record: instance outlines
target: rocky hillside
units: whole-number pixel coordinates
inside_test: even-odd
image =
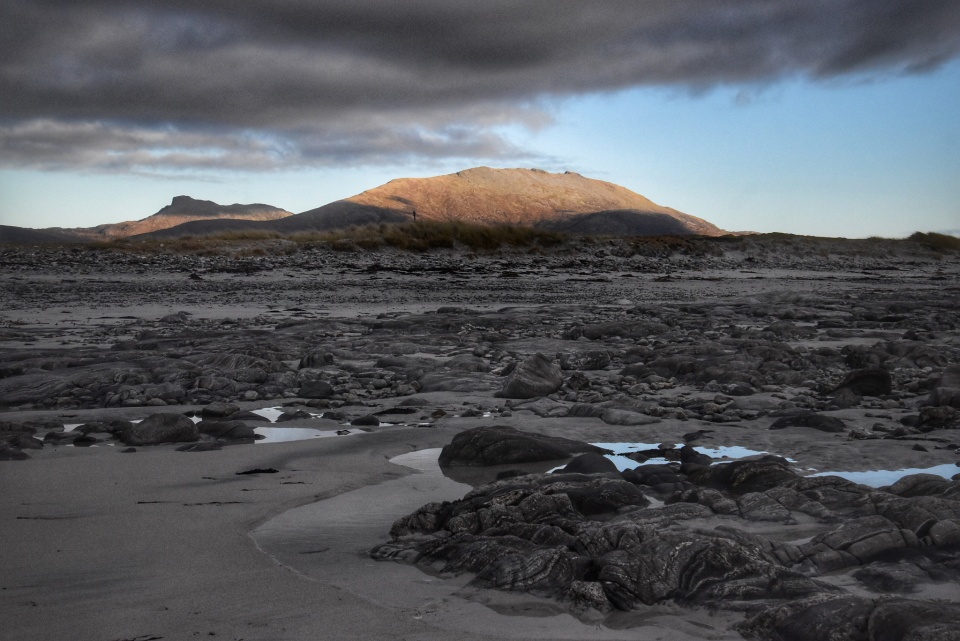
[[[188,196],[175,196],[170,205],[164,207],[155,214],[141,220],[101,225],[93,228],[72,230],[82,236],[108,239],[125,237],[154,232],[175,227],[198,220],[227,220],[268,221],[282,219],[293,215],[292,213],[269,205],[261,204],[245,204],[221,205],[212,201],[194,199]]]
[[[619,185],[592,179],[570,172],[556,174],[536,169],[499,169],[479,167],[447,175],[425,178],[400,178],[354,196],[294,215],[289,212],[267,205],[225,205],[179,196],[154,215],[138,221],[109,224],[87,229],[49,229],[43,231],[62,235],[71,235],[77,240],[96,240],[143,236],[159,237],[200,236],[236,231],[288,234],[334,230],[374,224],[410,222],[414,220],[425,221],[458,222],[485,225],[505,224],[540,227],[575,234],[603,234],[624,236],[685,235],[720,236],[728,233],[707,221],[660,205]],[[5,233],[0,229],[0,242],[19,242],[23,234]]]
[[[346,202],[405,215],[412,219],[415,210],[418,219],[494,224],[545,225],[564,230],[594,233],[723,235],[724,231],[704,220],[655,203],[645,197],[616,184],[592,179],[570,172],[557,174],[535,169],[498,169],[481,167],[430,178],[400,178],[350,198]],[[608,222],[615,225],[608,231],[606,227]]]

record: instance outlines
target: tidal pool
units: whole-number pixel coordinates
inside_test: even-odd
[[[908,475],[924,473],[937,475],[949,479],[960,472],[960,466],[950,463],[924,468],[906,468],[894,470],[847,471],[828,471],[812,473],[806,476],[837,476],[871,487],[881,487],[889,485]],[[645,465],[670,463],[665,457],[650,458],[642,463],[618,454],[657,449],[659,444],[649,443],[598,442],[591,444],[610,450],[616,454],[606,456],[622,471]],[[723,446],[713,447],[695,446],[694,450],[712,457],[719,463],[769,453],[765,451],[757,451],[739,446]],[[676,447],[682,447],[684,443],[676,443]],[[791,463],[796,462],[792,459],[785,458]]]
[[[659,464],[665,464],[671,462],[663,457],[650,458],[642,463],[618,454],[657,449],[660,445],[656,443],[602,442],[596,442],[591,445],[594,445],[611,451],[615,453],[607,456],[617,467],[621,471],[632,469],[642,465]],[[768,452],[751,450],[740,446],[721,446],[713,447],[695,446],[694,449],[715,459],[735,460],[750,456],[766,454]],[[676,443],[674,447],[681,448],[685,443]]]
[[[907,468],[896,470],[876,470],[855,472],[839,471],[818,472],[810,475],[815,477],[824,476],[838,476],[860,484],[872,487],[881,487],[891,485],[906,476],[914,474],[932,474],[949,479],[960,472],[960,468],[957,464],[949,463],[926,468]]]
[[[356,428],[336,430],[319,430],[314,428],[292,427],[255,427],[254,432],[265,437],[256,441],[257,444],[265,444],[283,442],[352,435],[364,431]]]

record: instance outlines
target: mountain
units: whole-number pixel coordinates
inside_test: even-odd
[[[16,234],[0,228],[0,242],[34,242],[7,239],[29,236],[26,231],[39,232],[85,240],[138,236],[149,237],[201,236],[232,231],[260,231],[284,234],[330,230],[372,224],[409,222],[414,220],[453,221],[487,225],[506,224],[535,226],[577,234],[644,235],[722,235],[726,232],[705,220],[659,205],[636,193],[616,184],[588,178],[576,173],[551,173],[536,169],[499,169],[479,167],[451,174],[427,178],[400,178],[351,197],[294,215],[289,212],[267,205],[226,205],[180,196],[155,214],[139,221],[111,224],[85,229],[22,230]]]
[[[446,175],[428,178],[402,178],[342,200],[283,219],[261,223],[206,221],[197,221],[150,234],[151,236],[198,235],[230,230],[262,230],[287,234],[338,229],[354,225],[406,222],[417,220],[456,221],[487,225],[504,224],[538,226],[572,233],[630,235],[724,235],[725,231],[704,220],[655,203],[644,197],[616,184],[587,178],[575,173],[556,174],[536,169],[498,169],[480,167]]]
[[[245,204],[221,205],[212,201],[195,199],[182,195],[174,197],[170,205],[165,206],[153,215],[141,220],[101,225],[93,228],[70,230],[85,237],[108,239],[126,237],[150,233],[175,227],[198,220],[209,221],[239,220],[246,221],[271,221],[293,216],[291,212],[264,204]]]
[[[461,221],[482,224],[542,225],[575,232],[589,233],[721,235],[725,232],[707,221],[657,204],[642,196],[616,184],[588,178],[573,172],[557,174],[535,169],[498,169],[479,167],[447,175],[418,179],[397,179],[347,199],[350,203],[395,212],[410,217],[415,210],[419,220]],[[613,228],[606,230],[603,225],[608,221]],[[678,223],[669,223],[664,216]]]
[[[30,244],[36,243],[88,242],[98,240],[108,240],[160,232],[194,222],[206,223],[205,233],[216,233],[230,229],[231,223],[243,224],[278,220],[294,216],[291,212],[264,204],[245,204],[221,205],[212,201],[200,200],[181,195],[173,198],[171,204],[164,207],[156,213],[141,220],[101,225],[88,228],[61,228],[33,229],[0,225],[0,243]],[[178,231],[169,235],[185,235],[186,232]]]

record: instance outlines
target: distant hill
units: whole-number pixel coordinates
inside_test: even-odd
[[[221,205],[212,201],[195,199],[183,195],[174,197],[171,203],[152,215],[140,220],[100,225],[88,228],[60,228],[32,229],[0,225],[0,243],[15,243],[20,244],[43,243],[82,242],[114,239],[147,234],[176,227],[196,221],[207,223],[207,233],[217,233],[234,221],[241,223],[271,221],[293,216],[291,212],[264,204],[245,204]]]
[[[164,207],[154,214],[141,220],[101,225],[94,228],[71,230],[83,236],[107,239],[135,236],[168,229],[199,220],[206,222],[231,220],[254,221],[271,221],[293,216],[291,212],[264,204],[245,204],[221,205],[212,201],[195,199],[183,195],[174,197],[170,205]]]
[[[153,232],[149,236],[200,235],[222,231],[255,230],[289,233],[332,230],[357,225],[405,222],[416,220],[455,221],[486,225],[505,224],[536,226],[573,233],[629,235],[723,235],[725,231],[704,220],[655,203],[621,186],[571,173],[556,174],[534,169],[498,169],[481,167],[430,178],[401,178],[354,196],[286,218],[267,222],[213,221],[195,221],[176,227]]]
[[[25,228],[5,225],[0,225],[0,243],[21,244],[47,244],[52,243],[75,242],[79,239],[76,236],[67,232],[59,231],[55,229],[51,230],[45,230]]]
[[[665,216],[680,223],[667,233],[708,235],[721,235],[725,232],[707,221],[658,204],[619,185],[588,178],[573,172],[557,174],[535,169],[498,169],[480,167],[447,175],[418,179],[397,179],[348,199],[352,203],[400,213],[411,218],[415,210],[419,219],[495,224],[535,225],[555,221],[557,229],[581,227],[584,233],[618,233],[603,230],[603,224],[607,219],[626,233],[657,234],[667,227],[661,220]],[[565,226],[558,221],[574,220],[585,214],[591,214],[589,221]],[[626,211],[645,216],[629,216]]]
[[[155,214],[144,219],[83,229],[27,230],[33,232],[42,231],[60,237],[87,240],[129,237],[150,237],[201,236],[233,231],[259,231],[286,234],[331,230],[371,224],[409,222],[415,220],[459,222],[487,225],[507,224],[533,226],[579,234],[639,235],[697,235],[716,236],[728,233],[705,220],[658,204],[621,186],[569,172],[556,174],[536,169],[499,169],[479,167],[451,174],[427,178],[400,178],[354,196],[294,215],[287,211],[263,204],[227,205],[180,196]],[[49,242],[9,240],[14,234],[0,229],[0,242]],[[23,230],[17,237],[30,236]]]

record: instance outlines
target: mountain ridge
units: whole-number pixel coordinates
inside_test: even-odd
[[[453,173],[425,178],[398,178],[350,197],[296,214],[265,204],[225,205],[176,195],[169,204],[145,219],[81,229],[46,229],[37,238],[73,234],[80,240],[105,240],[128,237],[151,237],[200,236],[239,231],[254,231],[284,234],[322,232],[356,226],[423,221],[456,222],[484,225],[522,225],[578,234],[651,235],[694,235],[717,236],[729,233],[708,221],[662,205],[615,183],[588,178],[574,172],[554,173],[536,169],[477,167]],[[0,231],[0,242],[11,236],[11,232]]]

